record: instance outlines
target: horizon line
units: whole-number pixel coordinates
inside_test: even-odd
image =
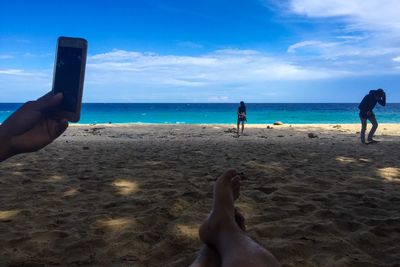
[[[82,102],[82,104],[237,104],[240,102]],[[359,104],[359,102],[245,102],[245,104]],[[0,104],[23,104],[26,102],[0,102]],[[400,104],[400,102],[388,102],[385,104]]]

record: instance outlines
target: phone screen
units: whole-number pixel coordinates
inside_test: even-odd
[[[75,112],[79,104],[79,89],[81,74],[82,57],[83,49],[74,47],[69,47],[59,46],[57,51],[57,58],[55,74],[54,87],[54,92],[56,93],[63,92],[63,99],[60,108],[67,111],[71,112]]]

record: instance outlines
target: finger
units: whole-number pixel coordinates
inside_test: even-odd
[[[47,93],[36,100],[36,101],[40,102],[38,101],[43,101],[51,99],[54,95],[54,93],[55,92],[51,91]]]
[[[56,137],[54,138],[58,138],[61,134],[63,134],[68,127],[69,125],[67,120],[65,119],[61,120],[57,125],[57,126],[55,130],[55,135]]]
[[[65,119],[63,119],[59,121],[53,121],[52,124],[53,124],[52,127],[49,127],[49,135],[52,141],[58,138],[61,134],[65,132],[65,131],[68,127],[68,121]]]
[[[63,94],[61,93],[54,94],[53,92],[49,92],[40,98],[35,101],[35,105],[34,105],[37,110],[42,111],[49,108],[56,107],[61,101],[63,97]]]

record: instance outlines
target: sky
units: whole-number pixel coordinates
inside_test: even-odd
[[[89,48],[83,102],[94,102],[165,103],[169,102],[234,103],[239,101],[271,103],[314,102],[359,102],[370,89],[383,88],[387,93],[388,102],[400,102],[400,2],[396,0],[222,0],[99,0],[93,1],[63,0],[1,0],[0,8],[0,102],[24,102],[38,97],[51,89],[56,40],[60,36],[82,37],[88,40]]]

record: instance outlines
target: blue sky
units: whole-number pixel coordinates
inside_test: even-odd
[[[389,102],[400,102],[399,84],[400,77],[400,3],[396,0],[327,0],[323,1],[315,0],[208,0],[196,1],[186,0],[172,1],[164,0],[110,1],[106,0],[90,1],[42,1],[0,1],[0,102],[22,102],[37,97],[51,89],[55,44],[58,36],[74,36],[86,38],[89,42],[89,54],[85,84],[84,102],[237,102],[241,100],[248,102],[357,102],[371,89],[381,87],[386,90]]]

